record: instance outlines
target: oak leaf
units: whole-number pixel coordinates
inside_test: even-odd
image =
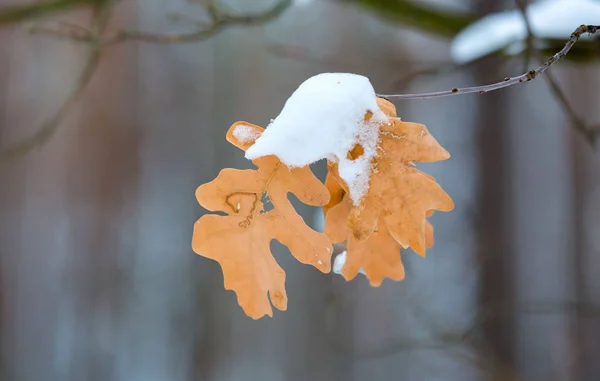
[[[419,254],[424,256],[427,248],[433,245],[433,228],[426,218],[432,214],[434,210],[449,211],[453,209],[453,202],[432,177],[416,169],[414,162],[432,162],[449,158],[448,152],[440,146],[422,124],[402,122],[395,114],[395,108],[387,101],[379,99],[380,108],[389,116],[389,123],[380,125],[380,139],[377,152],[372,162],[368,189],[365,196],[357,202],[352,202],[347,194],[349,188],[340,177],[335,163],[329,162],[329,172],[326,184],[332,196],[330,203],[324,208],[326,213],[325,231],[334,243],[347,242],[347,259],[341,273],[348,280],[353,279],[361,268],[374,286],[380,285],[385,276],[398,281],[405,276],[399,253],[400,249],[410,247]]]
[[[353,205],[351,200],[332,175],[327,175],[326,184],[332,194],[339,194],[338,202],[331,202],[323,209],[326,209],[325,232],[333,242],[346,242],[346,259],[340,273],[346,280],[350,281],[362,270],[374,288],[380,286],[385,278],[399,281],[405,278],[404,267],[401,260],[400,245],[388,232],[385,222],[381,218],[373,232],[366,240],[360,241],[353,235],[347,222],[348,217]],[[433,245],[433,227],[427,220],[426,225],[426,243],[427,249]],[[426,216],[431,216],[434,211],[429,211]]]
[[[237,294],[238,302],[248,316],[257,319],[265,315],[273,316],[270,302],[279,310],[287,310],[287,296],[285,288],[285,273],[275,260],[270,250],[270,242],[274,239],[287,246],[294,257],[302,263],[312,265],[324,272],[329,272],[331,267],[330,261],[332,246],[327,236],[310,229],[296,212],[288,199],[288,192],[294,193],[305,205],[322,206],[329,202],[329,194],[326,187],[314,176],[309,167],[289,168],[284,165],[273,155],[252,160],[258,169],[252,170],[223,169],[216,179],[199,187],[195,193],[199,203],[208,210],[226,212],[227,216],[205,215],[195,223],[192,245],[194,251],[203,256],[218,261],[222,267],[225,289],[232,290]],[[242,150],[248,149],[264,130],[260,127],[244,122],[237,122],[229,129],[226,140]]]

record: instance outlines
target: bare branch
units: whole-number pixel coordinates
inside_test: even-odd
[[[90,31],[84,27],[63,22],[59,22],[59,28],[51,28],[43,26],[31,26],[30,33],[41,33],[85,43],[90,46],[90,51],[85,65],[76,82],[76,86],[72,90],[64,102],[51,119],[47,121],[31,136],[0,152],[0,163],[8,162],[24,155],[47,142],[54,135],[60,124],[85,87],[89,82],[100,60],[102,48],[106,46],[130,40],[134,40],[161,43],[197,42],[210,37],[225,27],[231,25],[253,25],[265,23],[283,13],[291,5],[291,0],[282,0],[271,8],[258,14],[246,15],[226,13],[221,10],[210,0],[206,6],[206,11],[210,18],[210,23],[192,32],[184,34],[158,34],[123,30],[109,36],[103,36],[108,12],[95,12],[94,25]],[[87,0],[96,1],[100,4],[97,8],[108,9],[110,1],[98,0]]]
[[[78,6],[98,4],[103,0],[48,0],[35,3],[12,5],[7,5],[0,7],[0,25],[15,23],[36,17],[58,12]]]
[[[127,41],[139,41],[163,44],[170,44],[202,41],[214,35],[227,26],[238,25],[260,25],[272,20],[282,14],[291,4],[292,0],[281,0],[270,8],[262,12],[254,14],[234,14],[223,11],[211,0],[206,6],[206,11],[210,18],[210,20],[207,24],[199,26],[196,30],[186,33],[170,34],[147,32],[135,30],[122,30],[110,35],[101,37],[99,41],[99,45],[112,45]],[[67,38],[73,41],[88,43],[94,38],[89,34],[83,33],[72,28],[68,30],[55,29],[42,26],[33,26],[30,30],[31,33],[42,34],[47,34],[61,38]]]
[[[455,88],[444,91],[415,94],[378,94],[378,96],[389,99],[398,99],[407,100],[426,99],[474,93],[482,94],[530,81],[545,73],[554,63],[564,58],[584,33],[595,34],[600,28],[600,26],[588,25],[582,25],[573,32],[563,49],[548,60],[538,68],[529,71],[519,76],[511,78],[507,76],[503,81],[487,85],[481,86],[461,88]]]
[[[588,126],[587,124],[578,114],[571,103],[568,97],[562,90],[552,73],[548,72],[545,78],[553,93],[569,117],[575,129],[581,133],[593,147],[600,131],[596,128]]]
[[[76,82],[75,86],[55,114],[48,121],[44,122],[34,134],[24,139],[7,149],[0,152],[0,164],[4,164],[24,155],[41,146],[48,141],[56,132],[65,116],[76,101],[92,77],[100,61],[101,55],[101,45],[94,41],[90,42],[90,50],[85,64]],[[95,10],[92,28],[94,35],[99,36],[104,30],[109,16],[109,10],[107,6],[101,7]]]
[[[592,131],[586,124],[584,120],[580,117],[566,95],[562,90],[551,72],[548,72],[544,78],[555,96],[571,120],[575,129],[582,134],[592,146],[595,144],[596,136],[596,132]],[[526,11],[529,4],[529,0],[516,0],[518,6],[526,26],[527,36],[526,65],[528,64],[532,56],[536,58],[541,58],[539,53],[535,48],[534,44],[536,39],[532,26]]]

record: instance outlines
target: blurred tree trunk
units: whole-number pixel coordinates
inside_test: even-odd
[[[66,369],[59,365],[65,358],[64,343],[72,338],[59,329],[64,322],[59,314],[65,305],[73,302],[73,293],[63,292],[65,269],[69,267],[71,256],[69,250],[70,205],[67,197],[70,185],[66,183],[69,163],[64,153],[73,141],[72,137],[63,133],[75,125],[78,116],[74,115],[66,122],[60,138],[45,148],[9,166],[3,163],[0,169],[2,188],[0,195],[0,245],[3,301],[2,312],[2,376],[11,380],[68,379]],[[4,29],[2,33],[1,57],[6,57],[6,76],[2,84],[4,98],[1,143],[5,147],[35,132],[35,128],[52,115],[73,84],[73,78],[83,61],[84,49],[66,45],[45,45],[41,40],[32,40],[16,29]],[[77,20],[87,20],[80,15],[71,15]]]
[[[508,122],[511,148],[510,164],[512,205],[511,210],[512,217],[510,235],[514,240],[514,268],[515,296],[520,307],[514,310],[515,322],[517,364],[523,378],[532,380],[561,379],[579,379],[571,363],[574,348],[578,346],[572,327],[576,320],[569,303],[577,298],[577,254],[574,250],[576,240],[575,223],[576,207],[570,144],[573,128],[562,107],[556,101],[547,84],[543,80],[510,91],[513,101],[510,105]],[[564,83],[569,70],[579,70],[577,66],[563,65],[552,69],[552,74]],[[545,313],[533,313],[526,311],[547,305]]]
[[[510,190],[511,174],[509,170],[510,152],[510,143],[507,131],[508,118],[506,111],[510,102],[506,91],[499,91],[480,96],[477,100],[477,145],[479,152],[479,192],[476,218],[479,231],[477,254],[480,267],[479,308],[481,314],[494,305],[510,303],[514,301],[513,269],[514,243],[510,236],[511,216],[511,197]],[[481,355],[494,363],[492,370],[494,375],[488,379],[504,376],[498,373],[508,372],[515,367],[514,336],[513,317],[499,316],[485,321],[480,328],[481,336],[479,346],[483,348]],[[474,70],[474,83],[489,83],[495,79],[507,75],[500,71],[505,70],[496,58],[483,60]],[[475,7],[481,16],[503,8],[501,2],[485,0],[475,0]]]
[[[138,141],[135,109],[129,102],[136,97],[135,50],[124,46],[106,51],[101,66],[78,103],[71,111],[54,138],[47,145],[16,161],[2,164],[3,191],[1,201],[3,291],[5,295],[3,317],[3,360],[6,379],[23,380],[104,380],[117,378],[116,351],[122,330],[121,318],[125,304],[130,250],[122,249],[132,247],[131,206],[137,195]],[[32,133],[53,114],[72,87],[85,57],[87,47],[24,34],[18,26],[4,47],[3,56],[10,57],[9,82],[4,84],[8,112],[4,120],[2,144],[4,148]],[[114,23],[131,24],[132,19],[126,7],[121,6]],[[68,20],[85,25],[89,16],[84,12],[65,16]]]
[[[572,176],[575,186],[575,206],[574,220],[575,240],[570,252],[575,262],[575,301],[579,307],[576,313],[572,328],[575,341],[569,359],[578,380],[594,380],[600,373],[600,365],[595,356],[600,350],[600,345],[597,339],[600,335],[600,325],[597,320],[590,318],[590,312],[600,301],[600,281],[597,275],[600,271],[600,237],[597,232],[600,225],[600,162],[597,150],[593,150],[585,140],[573,129],[571,136]],[[592,125],[600,119],[600,110],[596,107],[600,99],[593,90],[600,86],[597,67],[590,66],[577,68],[568,75],[568,83],[565,87],[567,95],[573,100],[576,110]]]

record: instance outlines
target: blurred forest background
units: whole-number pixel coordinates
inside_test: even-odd
[[[516,57],[498,53],[455,68],[449,57],[451,39],[471,22],[489,13],[518,7],[513,0],[294,0],[218,0],[218,10],[208,0],[46,0],[42,3],[20,0],[0,0],[0,379],[8,381],[97,381],[444,380],[600,380],[600,323],[600,156],[573,119],[600,124],[600,40],[580,41],[570,58],[550,68],[560,93],[543,79],[487,94],[395,102],[402,120],[422,122],[452,155],[450,160],[424,166],[455,200],[456,210],[433,216],[437,242],[424,259],[405,251],[406,280],[371,288],[361,275],[351,282],[297,263],[282,246],[274,243],[277,260],[287,272],[288,310],[255,322],[243,314],[233,292],[225,291],[219,264],[194,254],[190,246],[193,224],[205,212],[193,197],[197,186],[213,179],[223,167],[250,168],[241,151],[225,142],[225,132],[234,121],[243,120],[266,126],[301,82],[322,71],[353,72],[369,77],[378,93],[425,92],[486,83],[524,72],[524,61],[538,65],[530,51]],[[307,222],[319,229],[321,210],[304,206],[299,209]],[[567,35],[539,53],[546,57],[563,47]],[[324,162],[314,168],[323,179]]]

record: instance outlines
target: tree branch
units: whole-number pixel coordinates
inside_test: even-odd
[[[32,135],[20,141],[7,149],[0,151],[0,165],[11,161],[28,153],[47,142],[56,132],[60,124],[91,79],[100,61],[101,55],[101,45],[96,41],[90,42],[90,50],[85,64],[77,79],[76,84],[61,106],[49,120],[43,123],[37,131]],[[98,6],[95,11],[92,23],[92,28],[94,35],[98,36],[104,31],[109,15],[109,6]]]
[[[0,25],[12,24],[36,17],[59,12],[79,6],[99,4],[102,0],[49,0],[51,1],[46,1],[21,5],[10,5],[0,7]]]
[[[356,5],[370,10],[383,19],[399,25],[412,27],[421,31],[442,37],[452,38],[467,26],[478,19],[476,15],[468,12],[456,12],[418,0],[338,0],[342,2]],[[587,61],[597,59],[598,55],[597,45],[587,41],[582,41],[572,51],[568,57],[569,61]],[[543,52],[549,54],[562,48],[564,41],[551,38],[543,41]]]
[[[422,99],[428,99],[456,95],[475,93],[482,94],[530,81],[545,73],[550,67],[558,61],[564,58],[579,39],[584,33],[595,34],[600,28],[600,26],[588,25],[582,25],[573,32],[563,49],[537,68],[529,71],[519,76],[511,78],[507,76],[503,81],[487,85],[481,86],[461,88],[455,88],[444,91],[415,94],[378,94],[378,96],[389,99],[399,100]]]
[[[575,129],[582,134],[591,145],[594,146],[598,131],[594,131],[588,127],[586,123],[577,113],[566,95],[562,90],[551,72],[548,72],[544,78],[551,89],[553,94],[569,117]],[[523,18],[526,28],[527,36],[526,62],[527,66],[532,56],[536,58],[541,58],[539,53],[535,47],[535,42],[536,38],[528,16],[526,11],[529,4],[529,0],[515,0]]]
[[[99,45],[112,45],[131,40],[163,44],[194,42],[202,41],[214,35],[220,31],[225,27],[235,25],[261,25],[281,15],[291,4],[292,0],[281,0],[270,8],[262,12],[254,14],[234,14],[228,13],[222,10],[211,0],[206,6],[206,11],[210,18],[209,23],[201,26],[196,30],[187,33],[173,34],[165,34],[132,30],[122,30],[110,35],[101,37],[99,41]],[[41,33],[50,35],[61,38],[67,38],[74,41],[88,43],[94,38],[88,33],[82,33],[80,29],[72,28],[66,31],[65,30],[49,28],[41,26],[33,26],[30,30],[31,33]]]
[[[215,34],[226,26],[235,25],[253,25],[267,22],[283,13],[291,5],[291,0],[282,0],[271,8],[261,13],[250,15],[242,15],[226,13],[217,7],[213,1],[209,1],[206,7],[211,23],[193,32],[182,34],[158,34],[124,30],[109,36],[103,36],[107,18],[107,12],[97,12],[92,30],[76,25],[62,23],[61,26],[69,29],[55,29],[38,26],[32,27],[31,32],[36,33],[45,33],[61,38],[67,38],[88,44],[90,49],[87,61],[78,78],[75,86],[64,102],[51,119],[47,121],[31,136],[4,150],[0,150],[0,164],[11,161],[28,153],[46,143],[54,135],[60,124],[85,87],[89,82],[100,60],[102,48],[106,46],[130,40],[134,40],[161,43],[195,42],[203,40]],[[107,9],[111,0],[92,0],[99,4],[96,9]]]

